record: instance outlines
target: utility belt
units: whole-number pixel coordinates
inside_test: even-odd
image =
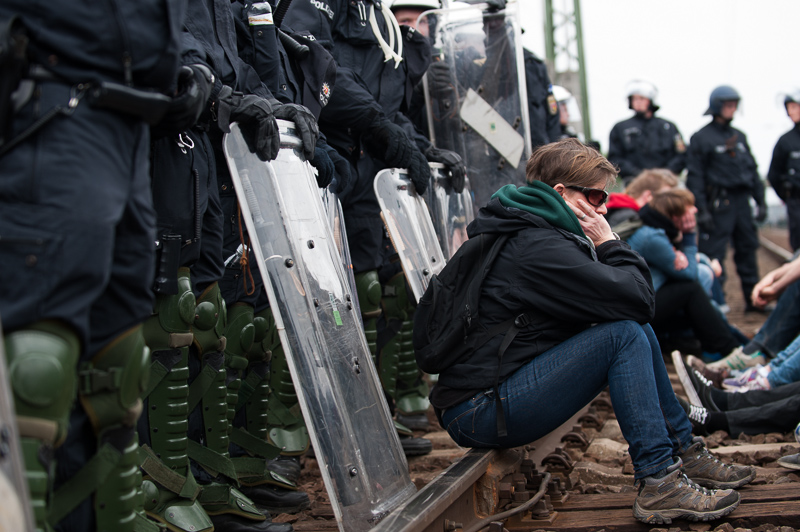
[[[83,99],[93,108],[101,109],[140,119],[150,125],[158,123],[165,115],[172,101],[169,96],[156,92],[138,89],[117,83],[104,81],[71,84],[39,65],[34,64],[29,66],[27,71],[9,97],[11,109],[16,112],[29,101],[37,83],[56,83],[70,87],[70,96],[65,105],[57,105],[48,111],[21,133],[5,142],[0,143],[0,156],[38,131],[57,116],[70,116]]]

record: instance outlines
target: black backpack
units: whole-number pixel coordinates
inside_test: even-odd
[[[529,322],[528,314],[523,314],[487,329],[479,326],[479,305],[481,286],[498,253],[510,236],[506,233],[483,233],[467,240],[458,250],[439,274],[433,276],[415,311],[413,331],[413,344],[417,363],[423,371],[433,374],[440,373],[468,355],[498,334],[505,332],[505,337],[498,351],[498,369],[495,381],[495,397],[499,397],[498,388],[500,365],[503,354],[519,330],[527,326]],[[498,416],[498,435],[506,436],[505,423],[501,403],[497,400]]]

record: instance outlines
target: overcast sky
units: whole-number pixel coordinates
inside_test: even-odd
[[[800,0],[674,0],[670,2],[645,0],[582,0],[581,5],[592,135],[601,142],[602,151],[607,151],[609,132],[615,123],[631,116],[625,95],[626,85],[632,79],[645,79],[654,83],[659,90],[661,108],[658,115],[675,123],[688,143],[692,134],[709,122],[709,117],[703,115],[708,105],[709,94],[717,85],[728,84],[739,90],[742,100],[733,124],[746,134],[759,166],[759,173],[764,177],[768,169],[773,148],[778,138],[793,126],[782,106],[782,93],[800,86],[797,51],[800,25]],[[544,58],[544,2],[540,0],[520,0],[524,30],[523,45]],[[554,0],[556,6],[566,0]]]

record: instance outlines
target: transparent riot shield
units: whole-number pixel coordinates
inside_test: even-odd
[[[0,324],[0,502],[0,530],[28,532],[33,532],[35,528],[32,510],[30,505],[21,449],[20,444],[12,395],[10,391],[9,374],[7,367],[2,332],[2,324]]]
[[[415,491],[401,446],[369,352],[359,314],[353,303],[357,298],[349,283],[310,165],[301,158],[299,139],[295,136],[292,123],[279,120],[281,147],[276,160],[266,164],[249,152],[237,124],[225,138],[224,149],[244,218],[272,309],[313,446],[340,530],[345,531],[366,531]]]
[[[518,3],[508,3],[506,9],[493,13],[483,10],[486,4],[468,5],[461,3],[456,7],[425,12],[419,17],[426,17],[432,30],[435,59],[446,66],[431,67],[443,69],[446,75],[424,77],[429,136],[436,147],[456,151],[464,160],[471,183],[474,208],[487,204],[493,193],[506,184],[525,184],[525,162],[531,154],[530,127],[518,8]]]
[[[328,224],[331,229],[335,243],[350,285],[350,289],[353,294],[357,293],[351,258],[346,233],[345,223],[341,203],[336,194],[327,188],[319,189],[325,211],[327,216]],[[357,296],[353,301],[356,312],[360,315],[360,306]]]
[[[374,188],[381,210],[381,215],[395,249],[399,256],[406,279],[417,301],[422,297],[432,276],[444,269],[445,259],[431,220],[430,214],[423,198],[417,194],[407,175],[406,170],[393,168],[379,171],[374,180]]]
[[[472,207],[469,180],[467,179],[462,192],[456,193],[449,184],[449,179],[443,174],[444,166],[439,163],[429,163],[431,167],[432,184],[426,192],[426,201],[428,205],[434,229],[445,259],[449,260],[468,237],[466,231],[466,227],[474,218],[474,212]]]

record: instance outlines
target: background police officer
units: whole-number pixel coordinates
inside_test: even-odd
[[[758,236],[753,213],[749,202],[751,197],[756,201],[755,220],[762,221],[766,218],[766,206],[764,202],[764,187],[757,173],[757,166],[744,133],[732,127],[731,122],[740,100],[739,92],[729,86],[719,86],[713,90],[710,96],[709,107],[705,114],[714,116],[712,121],[692,136],[687,154],[687,187],[694,193],[698,210],[697,220],[699,228],[699,250],[714,259],[724,262],[728,244],[732,239],[735,252],[734,257],[746,305],[746,310],[754,310],[750,297],[752,289],[759,279],[755,253],[758,247]]]
[[[791,130],[780,137],[774,149],[772,159],[767,177],[774,190],[786,205],[789,224],[790,243],[794,251],[800,250],[800,90],[796,90],[784,96],[784,104],[787,114],[795,125]]]
[[[636,80],[629,84],[627,95],[630,109],[634,110],[634,116],[615,125],[610,133],[608,159],[620,168],[620,175],[626,184],[643,170],[651,168],[666,168],[679,175],[685,167],[685,154],[686,148],[681,135],[676,126],[670,121],[654,116],[659,107],[657,103],[658,91],[651,82]]]

